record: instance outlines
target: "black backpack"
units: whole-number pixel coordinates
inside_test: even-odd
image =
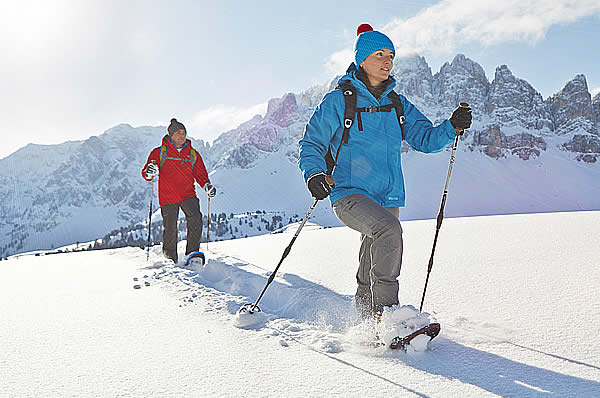
[[[359,131],[363,131],[361,113],[384,112],[391,112],[392,109],[395,109],[399,124],[401,129],[402,139],[406,138],[405,137],[403,125],[405,119],[403,105],[398,94],[393,90],[388,94],[388,98],[391,100],[391,104],[374,107],[368,107],[356,108],[357,100],[355,88],[348,80],[344,80],[335,88],[342,90],[344,97],[345,104],[344,117],[344,128],[342,138],[342,142],[337,150],[335,158],[332,155],[330,148],[325,156],[327,168],[327,175],[331,175],[336,164],[342,144],[348,144],[349,136],[349,131],[354,122],[355,114],[357,114],[358,124]]]

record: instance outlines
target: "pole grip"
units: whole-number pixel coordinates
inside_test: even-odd
[[[331,175],[326,175],[325,178],[326,183],[330,186],[334,186],[334,177]]]

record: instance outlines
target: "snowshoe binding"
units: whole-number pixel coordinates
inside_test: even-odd
[[[441,327],[439,323],[431,323],[423,327],[406,336],[402,337],[399,336],[394,338],[389,345],[389,349],[395,350],[399,349],[405,351],[407,347],[414,338],[421,335],[425,335],[429,337],[430,341],[438,335],[440,331]]]
[[[189,254],[186,259],[184,265],[187,266],[203,267],[204,266],[206,261],[204,253],[199,251],[197,251]]]

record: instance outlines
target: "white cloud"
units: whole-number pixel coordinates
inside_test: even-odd
[[[256,115],[264,116],[267,109],[267,103],[260,104],[245,108],[228,106],[222,104],[218,104],[202,110],[195,114],[188,130],[192,137],[211,142],[215,139],[222,133],[235,128],[242,123],[247,121]]]
[[[354,54],[352,50],[345,50],[333,53],[326,64],[326,68],[327,72],[331,75],[336,75],[345,70],[350,64],[354,58]]]
[[[407,19],[396,18],[385,26],[374,28],[387,34],[394,43],[398,55],[429,52],[437,55],[450,54],[459,46],[476,43],[486,46],[508,41],[519,41],[534,43],[544,38],[551,25],[571,23],[582,17],[600,14],[600,2],[596,0],[505,0],[501,1],[495,0],[443,0],[437,4],[423,10],[414,17]],[[346,65],[352,60],[350,51],[344,50],[330,56],[329,62],[338,66],[340,62]]]
[[[593,97],[599,94],[600,94],[600,87],[596,87],[598,88],[592,88],[590,91],[590,92],[592,96]]]

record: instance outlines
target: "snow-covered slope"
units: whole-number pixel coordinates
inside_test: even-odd
[[[358,341],[370,338],[370,328],[354,324],[352,298],[359,240],[356,232],[346,228],[322,229],[312,224],[304,229],[260,303],[267,322],[252,329],[235,328],[236,313],[241,304],[255,301],[294,232],[212,243],[206,267],[191,269],[163,263],[158,246],[147,263],[144,251],[134,248],[40,256],[25,255],[0,262],[0,353],[0,377],[3,395],[25,397],[56,396],[142,396],[146,397],[209,396],[464,397],[594,397],[600,395],[600,342],[594,338],[594,326],[600,322],[599,268],[600,248],[596,240],[600,212],[565,213],[445,219],[423,308],[442,325],[442,331],[425,352],[398,352],[362,347]],[[400,282],[400,304],[419,307],[435,225],[434,220],[403,222],[405,250]]]
[[[448,203],[448,216],[600,209],[600,112],[600,94],[592,99],[584,75],[577,75],[553,96],[545,100],[528,82],[515,76],[506,65],[499,66],[491,83],[480,65],[463,55],[458,55],[434,74],[423,57],[397,59],[394,70],[399,92],[404,94],[436,123],[448,118],[458,101],[468,101],[474,109],[474,126],[461,138]],[[30,145],[0,161],[0,256],[97,238],[117,228],[137,223],[146,218],[151,186],[140,177],[140,169],[152,147],[159,145],[164,128],[118,125],[96,138],[54,146]],[[308,119],[325,92],[336,84],[334,79],[325,84],[270,100],[266,115],[257,116],[222,135],[210,145],[201,141],[193,141],[211,171],[211,178],[220,192],[211,204],[211,212],[228,214],[260,210],[304,213],[311,201],[296,165],[298,144]],[[433,218],[437,212],[449,161],[448,151],[433,155],[423,155],[408,151],[402,158],[407,184],[408,203],[402,214],[403,219]],[[329,208],[320,205],[313,220],[322,225],[340,225]],[[200,131],[189,131],[190,137],[201,136]]]

